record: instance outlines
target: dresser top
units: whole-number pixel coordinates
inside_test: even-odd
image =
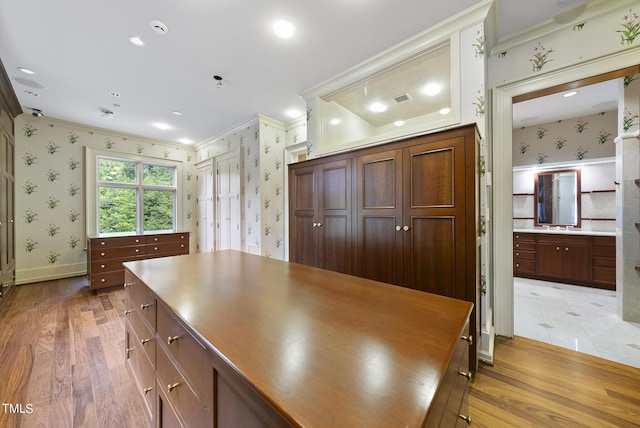
[[[431,410],[431,403],[444,376],[450,358],[470,315],[471,303],[296,264],[234,251],[221,251],[170,258],[127,262],[124,266],[144,283],[216,353],[228,362],[283,415],[298,426],[317,426],[366,427],[379,426],[420,427]]]

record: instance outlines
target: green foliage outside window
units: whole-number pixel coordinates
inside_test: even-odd
[[[98,225],[100,234],[153,232],[158,231],[174,231],[175,205],[176,192],[175,185],[175,167],[147,164],[132,161],[103,158],[98,158]],[[138,201],[142,201],[142,208],[138,207]],[[142,225],[142,230],[138,231],[138,224]],[[140,175],[143,179],[139,180]]]

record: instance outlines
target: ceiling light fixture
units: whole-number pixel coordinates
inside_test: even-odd
[[[217,81],[216,86],[219,90],[222,86],[222,82],[223,78],[222,77],[218,75],[214,75],[213,78]]]
[[[384,104],[380,102],[374,102],[369,106],[369,110],[373,112],[379,113],[383,112],[387,110],[387,106]]]
[[[30,75],[34,75],[36,73],[30,69],[23,67],[18,67],[18,70],[26,74]]]
[[[116,97],[116,98],[121,96],[118,92],[112,91],[108,93],[110,94],[108,95],[114,96],[112,97]]]
[[[276,35],[282,38],[288,38],[292,36],[294,32],[294,28],[292,24],[288,21],[284,20],[277,20],[273,25],[273,29]]]
[[[44,116],[43,112],[39,109],[35,108],[31,108],[32,112],[32,116],[37,117],[42,117]]]
[[[569,97],[573,97],[571,96],[577,95],[578,91],[571,91],[569,92],[568,92],[564,94],[563,93],[563,97],[567,98]]]
[[[440,93],[442,89],[442,85],[435,83],[429,83],[423,88],[423,92],[428,96],[434,96]]]
[[[128,37],[129,42],[136,46],[143,47],[145,46],[145,42],[140,38],[137,36],[133,36],[133,35]]]
[[[150,20],[149,24],[153,31],[159,34],[163,35],[167,34],[169,30],[166,24],[158,20]]]
[[[159,129],[164,130],[168,130],[174,128],[170,125],[165,123],[159,122],[155,122],[157,123],[153,123],[153,127],[154,126]]]

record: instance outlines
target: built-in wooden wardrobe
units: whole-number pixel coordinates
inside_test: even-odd
[[[474,124],[462,127],[289,165],[290,221],[289,261],[295,262],[474,302],[469,331],[479,338],[480,292],[479,288],[478,205],[477,155],[479,138]],[[477,366],[477,339],[470,348],[470,365],[474,371]]]
[[[1,61],[0,62],[0,272],[1,285],[0,290],[0,306],[4,303],[15,285],[15,210],[14,205],[15,181],[15,161],[14,157],[15,147],[15,141],[14,118],[23,113]]]

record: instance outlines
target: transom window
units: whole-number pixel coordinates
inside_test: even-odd
[[[156,164],[144,161],[98,156],[96,168],[97,202],[97,231],[99,235],[137,234],[175,231],[176,219],[176,213],[177,175],[175,166]]]

